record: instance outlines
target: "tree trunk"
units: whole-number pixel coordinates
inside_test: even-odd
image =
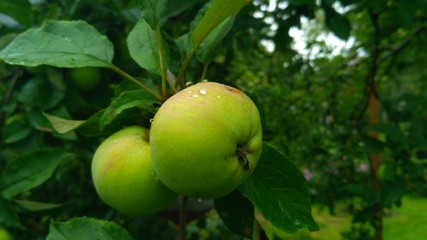
[[[370,155],[371,177],[371,186],[374,193],[380,192],[380,186],[378,176],[378,171],[381,165],[381,157],[379,153],[373,153]],[[369,123],[373,125],[379,123],[380,115],[379,107],[379,103],[375,91],[374,87],[371,87],[369,95],[369,107],[368,111],[369,119]],[[382,219],[383,215],[383,211],[381,201],[375,203],[374,207],[373,218],[373,224],[375,233],[374,240],[382,240],[383,224]],[[370,136],[378,140],[378,132],[370,132]]]

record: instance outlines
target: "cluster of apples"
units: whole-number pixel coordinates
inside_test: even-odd
[[[214,82],[202,82],[186,88],[177,93],[164,102],[155,115],[150,130],[139,126],[129,126],[113,134],[103,141],[94,154],[92,165],[92,176],[97,193],[105,203],[122,212],[131,215],[141,215],[150,214],[165,208],[174,201],[179,194],[188,197],[200,199],[208,199],[217,198],[227,195],[241,185],[253,172],[261,155],[262,145],[262,130],[259,112],[256,106],[247,95],[235,88]]]

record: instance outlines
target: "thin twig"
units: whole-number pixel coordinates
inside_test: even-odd
[[[408,37],[406,38],[390,51],[385,55],[384,55],[378,59],[378,63],[380,63],[386,60],[390,57],[398,55],[402,50],[408,46],[413,39],[424,31],[425,31],[427,26],[425,25],[421,25],[411,33],[410,33]]]
[[[163,97],[152,90],[140,82],[135,78],[130,75],[113,64],[110,64],[110,68],[127,79],[134,83],[148,92],[160,101],[163,101]]]

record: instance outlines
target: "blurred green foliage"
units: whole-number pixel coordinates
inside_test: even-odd
[[[263,110],[265,139],[284,152],[302,168],[311,188],[313,202],[327,205],[333,214],[336,201],[350,200],[349,208],[356,222],[370,222],[374,205],[379,202],[385,207],[400,206],[402,194],[413,193],[423,196],[427,195],[425,167],[427,155],[427,94],[422,90],[426,88],[427,70],[424,66],[427,55],[422,53],[427,40],[427,3],[422,0],[410,1],[388,0],[375,1],[333,0],[329,1],[299,0],[270,2],[265,0],[256,0],[242,9],[208,69],[205,79],[238,86],[256,96]],[[99,131],[88,128],[83,131],[57,134],[42,112],[67,119],[85,120],[109,106],[113,97],[124,89],[134,89],[133,85],[111,70],[102,70],[100,84],[91,89],[82,90],[70,78],[69,69],[46,66],[31,67],[13,66],[0,62],[0,125],[1,129],[0,166],[2,196],[0,200],[0,225],[7,227],[16,239],[43,239],[47,235],[50,220],[61,221],[74,217],[85,216],[115,221],[128,230],[135,239],[172,239],[177,233],[177,225],[166,220],[177,214],[173,211],[166,217],[158,215],[134,218],[129,218],[104,205],[97,196],[91,182],[90,167],[92,154],[102,139],[118,129],[119,125]],[[18,34],[31,27],[39,26],[47,19],[70,20],[86,20],[114,43],[115,56],[113,63],[152,86],[158,77],[140,68],[129,55],[126,38],[141,16],[140,1],[61,0],[28,2],[23,1],[1,1],[0,12],[14,18],[16,22],[0,16],[0,49],[4,48]],[[55,171],[45,173],[48,180],[13,195],[4,194],[7,166],[23,156],[31,159],[40,157],[40,149],[46,149],[61,160]],[[163,30],[175,39],[189,31],[191,21],[207,1],[195,0],[191,1],[176,1],[175,7],[168,9],[168,21],[162,22]],[[376,93],[381,105],[381,125],[371,126],[366,118],[368,77],[375,66]],[[383,164],[380,170],[381,192],[372,192],[370,184],[369,153],[381,152]],[[128,109],[121,116],[120,125],[132,124],[149,125],[151,111],[142,115],[136,109]],[[203,72],[203,65],[192,59],[183,81],[198,81]],[[325,38],[328,33],[353,43],[340,51]],[[304,39],[295,39],[290,36],[290,29],[305,29]],[[210,224],[208,218],[200,218],[198,224],[203,227],[214,225],[227,235],[225,227]],[[306,53],[299,52],[294,45],[296,41],[306,41]],[[212,230],[205,239],[219,239],[218,230]],[[374,139],[367,134],[371,129],[380,132],[380,139]],[[354,228],[355,232],[346,238],[353,239],[366,230]]]

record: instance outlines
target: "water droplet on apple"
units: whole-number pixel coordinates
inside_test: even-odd
[[[193,92],[190,90],[188,91],[186,92],[190,94]]]
[[[201,95],[205,95],[207,92],[208,91],[204,88],[201,88],[199,91],[200,96]]]
[[[120,140],[115,140],[114,139],[113,144],[117,144],[119,141]]]
[[[193,97],[197,98],[199,95],[198,94],[194,94]]]
[[[150,119],[150,121],[149,119],[150,123],[152,123],[154,119]]]
[[[188,82],[185,84],[187,88],[188,87],[189,87],[193,85],[193,83],[192,82]]]
[[[217,100],[218,99],[222,98],[220,96],[216,96]]]

